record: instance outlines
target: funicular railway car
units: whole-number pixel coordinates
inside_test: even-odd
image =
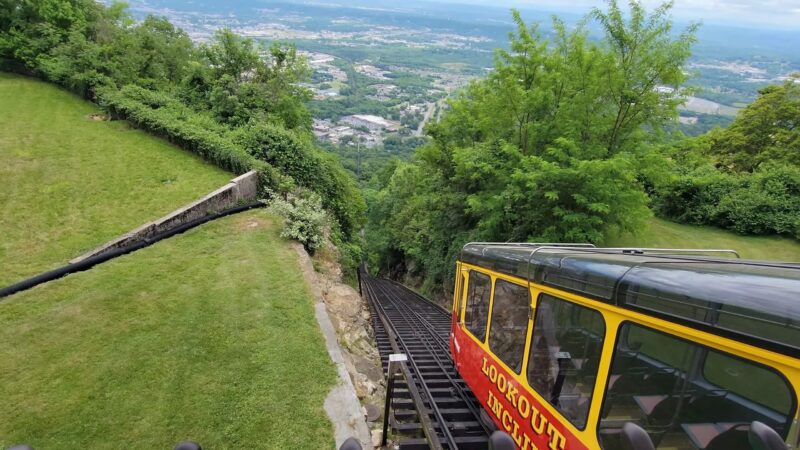
[[[638,431],[652,448],[685,450],[742,450],[754,448],[798,448],[798,400],[800,381],[800,265],[740,260],[698,251],[609,249],[581,246],[475,243],[464,246],[457,264],[450,347],[456,367],[484,407],[484,414],[522,450],[616,449],[631,448],[631,433]],[[773,446],[753,440],[755,432]]]

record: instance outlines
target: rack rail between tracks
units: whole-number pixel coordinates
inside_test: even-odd
[[[448,344],[450,321],[447,311],[399,284],[390,280],[374,278],[362,270],[360,277],[362,292],[369,304],[373,327],[385,375],[389,366],[389,354],[404,353],[408,361],[399,363],[400,378],[396,380],[387,400],[390,407],[389,424],[401,450],[443,449],[480,450],[487,448],[490,430],[485,420],[481,420],[481,407],[456,371],[451,358]]]

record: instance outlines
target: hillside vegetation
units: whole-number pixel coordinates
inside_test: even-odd
[[[688,97],[686,64],[696,39],[697,24],[675,31],[668,2],[648,11],[642,2],[628,1],[626,9],[613,0],[603,9],[594,9],[574,28],[553,17],[553,33],[545,37],[537,24],[526,24],[516,10],[512,14],[517,28],[510,35],[509,50],[497,50],[493,70],[452,98],[440,121],[426,128],[431,140],[417,150],[411,161],[388,164],[368,182],[366,192],[369,206],[366,232],[370,265],[392,275],[424,279],[423,289],[431,294],[450,290],[455,258],[465,242],[474,241],[590,242],[601,246],[623,242],[633,246],[740,247],[746,256],[799,259],[792,251],[800,234],[800,126],[800,84],[794,80],[762,89],[757,100],[740,111],[729,127],[689,139],[676,131],[678,108]],[[706,229],[686,227],[687,237],[663,221],[651,221],[653,215],[686,224],[714,226]],[[784,236],[780,239],[736,239],[720,227],[743,235]],[[770,252],[788,241],[787,252]],[[592,26],[602,31],[599,39],[592,38]]]
[[[95,121],[89,116],[101,112],[96,106],[54,86],[31,78],[0,74],[0,180],[0,203],[5,207],[0,222],[0,286],[5,286],[41,272],[64,264],[70,259],[125,232],[198,198],[228,182],[233,175],[212,165],[193,155],[148,134],[134,129],[124,122]]]
[[[236,173],[258,170],[262,195],[304,198],[315,192],[331,219],[329,224],[334,241],[341,244],[348,263],[354,266],[358,255],[357,234],[363,222],[364,202],[353,181],[339,165],[315,146],[310,130],[311,117],[305,104],[311,94],[301,83],[309,77],[308,66],[292,45],[274,44],[266,49],[251,39],[239,37],[227,29],[219,30],[209,42],[200,45],[193,43],[187,34],[164,18],[150,16],[139,22],[134,21],[122,2],[106,6],[93,0],[63,0],[0,5],[0,68],[31,74],[57,84],[106,108],[114,119],[121,118],[200,156],[224,169]]]
[[[298,265],[296,252],[279,235],[278,219],[261,210],[226,217],[121,258],[15,295],[0,303],[0,394],[6,407],[0,409],[0,449],[23,441],[42,449],[113,449],[132,448],[167,449],[184,439],[198,440],[204,448],[275,449],[317,449],[333,447],[333,429],[323,410],[323,401],[335,381],[335,373],[316,322],[311,297]]]

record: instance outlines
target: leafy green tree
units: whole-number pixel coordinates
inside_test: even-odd
[[[675,39],[672,33],[672,25],[668,13],[674,4],[673,0],[663,3],[648,16],[641,1],[629,0],[628,19],[615,0],[610,0],[607,13],[595,8],[591,14],[601,25],[605,33],[605,41],[610,52],[604,56],[611,59],[611,64],[604,64],[600,81],[610,95],[613,125],[604,131],[610,153],[625,148],[632,136],[644,130],[659,130],[667,119],[676,117],[676,107],[684,101],[683,96],[689,91],[678,88],[687,80],[682,67],[691,53],[691,46],[696,40],[695,35],[698,25],[693,23]]]
[[[305,59],[298,54],[295,46],[273,43],[268,50],[268,56],[264,62],[258,66],[255,81],[263,85],[271,115],[280,120],[287,128],[310,130],[311,122],[311,116],[305,105],[312,97],[311,91],[299,85],[301,83],[310,80],[311,70]]]
[[[720,167],[731,172],[752,172],[765,163],[776,162],[800,165],[800,74],[795,78],[787,81],[780,85],[771,85],[760,90],[758,98],[739,113],[734,121],[729,127],[719,134],[709,148],[708,153],[716,158]]]
[[[311,118],[305,104],[311,97],[311,91],[298,84],[310,78],[310,70],[305,60],[298,55],[295,46],[273,43],[261,58],[259,52],[263,50],[251,40],[237,36],[230,29],[223,29],[216,33],[213,41],[201,49],[209,62],[210,70],[205,73],[195,70],[190,72],[191,76],[185,79],[185,95],[189,98],[197,98],[200,91],[208,95],[205,104],[218,119],[233,126],[242,126],[252,119],[269,121],[294,129],[310,130]]]
[[[181,81],[186,75],[186,69],[190,61],[195,57],[193,44],[188,35],[183,30],[175,28],[167,19],[148,16],[139,24],[130,30],[132,47],[127,56],[135,55],[137,62],[137,72],[133,81],[156,88],[165,88],[169,85],[173,85]]]
[[[473,82],[454,100],[440,122],[427,127],[432,142],[419,148],[411,164],[399,164],[388,179],[374,182],[384,187],[369,193],[368,234],[372,264],[390,273],[406,271],[425,276],[430,290],[447,290],[454,257],[467,240],[586,242],[600,243],[611,230],[636,230],[650,213],[643,178],[656,180],[663,176],[657,170],[643,171],[644,166],[666,162],[652,150],[660,129],[677,116],[677,106],[682,100],[683,69],[697,27],[693,25],[675,37],[668,14],[671,3],[666,3],[648,15],[639,2],[630,2],[629,12],[625,15],[613,0],[605,13],[596,9],[587,20],[598,20],[605,35],[601,43],[589,40],[586,20],[571,31],[560,20],[554,19],[555,34],[549,42],[543,39],[537,26],[528,27],[515,10],[512,14],[518,27],[510,36],[510,49],[497,51],[494,70],[484,79]]]
[[[72,32],[87,33],[89,24],[103,11],[102,6],[91,0],[1,0],[0,5],[0,57],[17,61],[36,71],[38,58],[53,48],[66,41]]]
[[[230,77],[236,82],[240,82],[251,76],[259,62],[259,56],[253,40],[241,37],[232,32],[229,28],[224,28],[215,32],[213,40],[210,44],[201,47],[203,53],[210,63],[212,72],[214,78],[220,78],[226,75]]]

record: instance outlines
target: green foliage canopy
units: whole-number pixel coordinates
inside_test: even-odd
[[[646,145],[668,121],[678,116],[676,108],[685,93],[680,87],[686,78],[681,68],[688,57],[696,26],[691,26],[675,38],[668,15],[670,2],[648,14],[638,2],[632,1],[626,14],[613,0],[606,11],[596,10],[586,19],[599,21],[605,37],[600,43],[589,40],[586,20],[573,30],[554,17],[555,36],[549,42],[543,39],[536,25],[528,27],[515,10],[516,31],[510,35],[510,51],[497,51],[494,70],[484,79],[473,82],[450,105],[450,109],[438,124],[428,126],[431,142],[419,149],[412,164],[399,163],[386,180],[377,180],[370,192],[367,238],[371,246],[371,263],[384,271],[424,273],[430,290],[445,289],[457,251],[468,240],[519,241],[601,242],[610,230],[635,230],[649,215],[648,198],[638,177],[640,160],[654,157]]]
[[[656,185],[653,194],[653,204],[657,213],[665,217],[685,223],[723,227],[744,234],[779,234],[800,236],[800,126],[800,84],[791,79],[786,82],[761,89],[757,100],[740,111],[732,124],[727,129],[715,129],[703,135],[678,142],[668,152],[677,172],[673,178]]]
[[[782,84],[768,86],[760,90],[758,98],[739,113],[733,123],[718,135],[710,147],[708,153],[716,158],[718,165],[724,169],[733,172],[754,172],[761,164],[777,162],[800,166],[800,73],[797,77],[786,81]]]

